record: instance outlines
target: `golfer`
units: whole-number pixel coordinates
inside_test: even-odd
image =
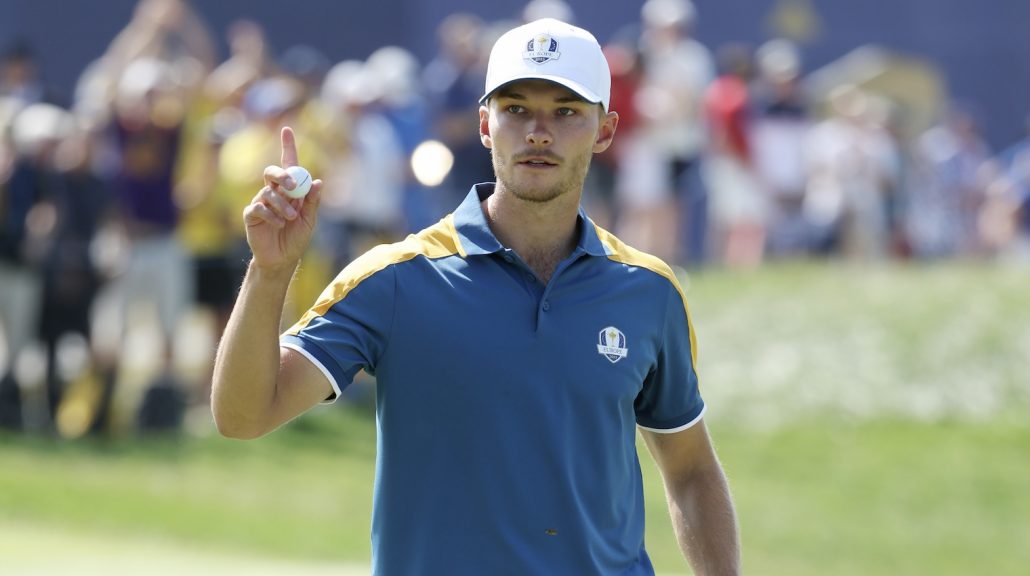
[[[217,427],[225,436],[254,439],[322,402],[332,402],[360,369],[376,376],[378,442],[371,536],[374,575],[654,575],[644,543],[644,496],[635,438],[639,430],[663,474],[674,530],[692,569],[699,575],[739,573],[739,548],[735,514],[725,477],[706,432],[695,364],[696,342],[683,292],[667,264],[630,247],[594,224],[579,206],[591,157],[611,146],[619,116],[609,109],[610,72],[600,47],[590,32],[547,18],[504,33],[492,49],[479,119],[479,137],[491,154],[497,182],[474,184],[460,206],[438,223],[398,243],[376,247],[344,268],[296,325],[279,334],[284,295],[315,228],[321,181],[301,200],[290,200],[282,190],[292,188],[284,169],[298,162],[293,131],[282,130],[282,165],[265,169],[265,186],[243,213],[253,258],[217,355],[212,402]]]

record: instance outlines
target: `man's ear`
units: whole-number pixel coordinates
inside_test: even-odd
[[[492,149],[492,139],[489,128],[489,110],[487,106],[480,106],[479,111],[479,130],[481,142],[484,147],[488,149]]]
[[[618,123],[619,117],[617,112],[611,111],[602,116],[597,138],[593,147],[593,153],[601,153],[608,149],[612,143]]]

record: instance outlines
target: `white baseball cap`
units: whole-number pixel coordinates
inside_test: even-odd
[[[514,81],[526,79],[540,79],[555,82],[571,90],[591,103],[600,103],[607,112],[610,100],[611,75],[609,67],[600,45],[592,34],[585,30],[555,19],[545,18],[515,28],[502,35],[493,46],[489,59],[484,93],[479,103],[484,103],[500,87]]]

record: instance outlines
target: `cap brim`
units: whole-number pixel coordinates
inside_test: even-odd
[[[479,100],[480,104],[485,104],[489,97],[498,90],[514,82],[525,80],[535,79],[549,81],[569,89],[587,101],[593,104],[598,104],[602,103],[602,98],[594,92],[580,84],[563,77],[537,74],[527,74],[508,79],[504,82],[494,87],[483,95]]]

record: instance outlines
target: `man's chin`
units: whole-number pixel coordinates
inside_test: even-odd
[[[513,196],[523,201],[533,203],[544,204],[552,201],[563,195],[563,190],[556,188],[530,189],[514,188],[516,189],[511,189]]]

